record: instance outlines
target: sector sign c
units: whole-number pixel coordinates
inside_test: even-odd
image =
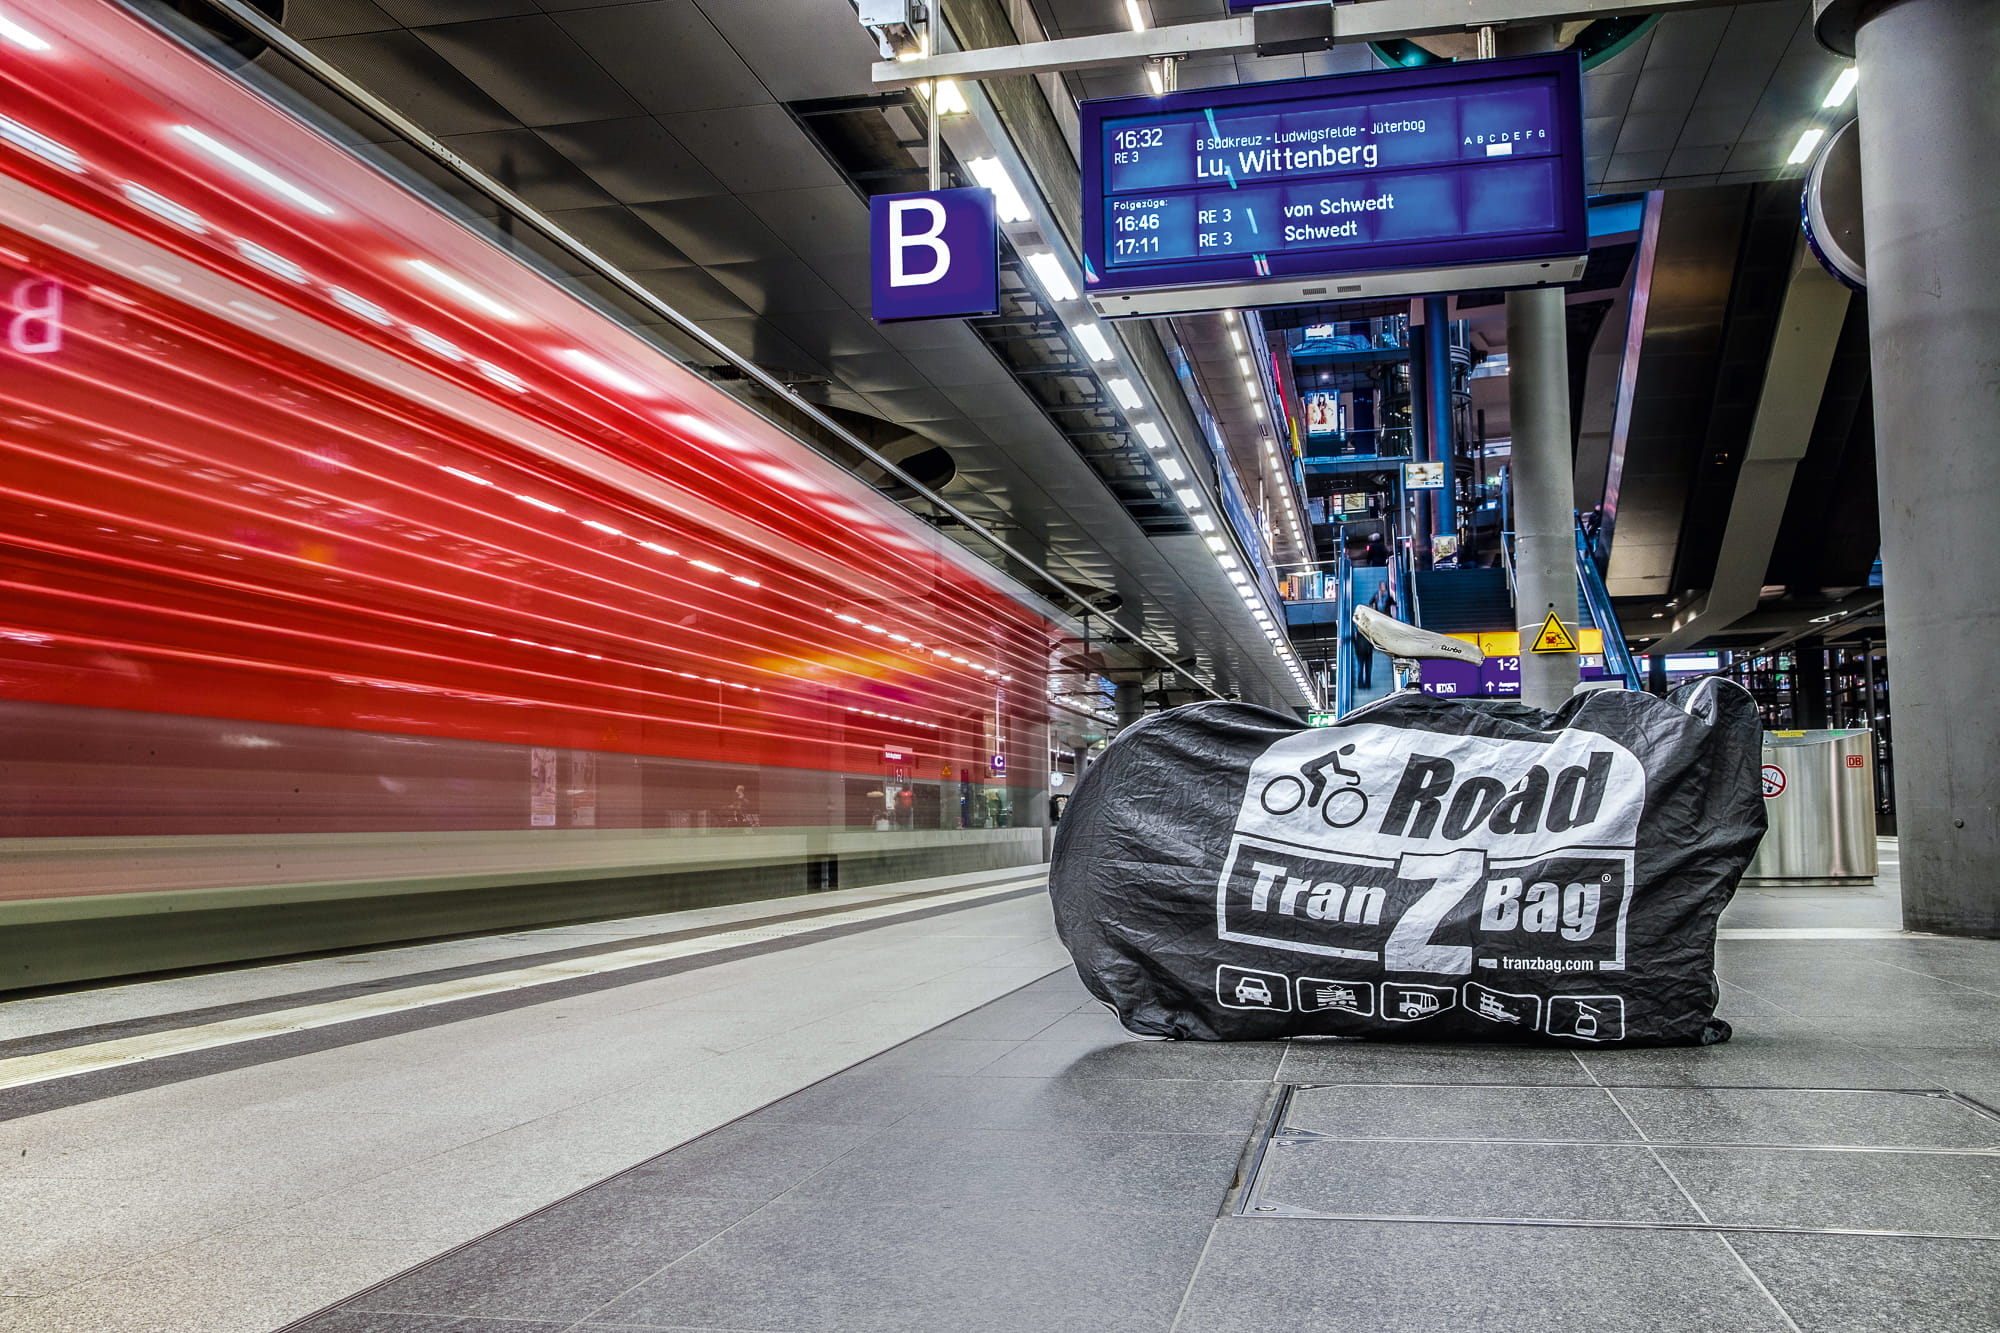
[[[993,193],[983,188],[959,189],[875,196],[871,201],[872,316],[878,321],[971,317],[996,313],[999,307],[997,220]]]
[[[1405,284],[1404,290],[1439,290],[1484,270],[1502,286],[1563,279],[1553,261],[1583,256],[1588,246],[1582,159],[1579,62],[1574,53],[1559,53],[1087,102],[1082,109],[1086,284],[1101,314],[1154,312],[1122,304],[1127,294],[1173,288],[1239,289],[1355,274],[1432,274],[1437,285]],[[1345,294],[1323,287],[1283,292],[1278,301]]]

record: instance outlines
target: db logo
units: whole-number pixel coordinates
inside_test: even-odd
[[[1851,770],[1862,770],[1865,766],[1865,756],[1858,754],[1853,754],[1845,757],[1845,767]]]

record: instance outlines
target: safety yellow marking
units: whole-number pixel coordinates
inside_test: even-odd
[[[1571,632],[1562,622],[1556,612],[1551,611],[1545,620],[1532,647],[1532,651],[1537,654],[1556,653],[1575,653],[1579,651],[1577,641]]]
[[[611,972],[930,909],[944,904],[961,905],[1016,892],[1040,875],[946,895],[883,903],[796,921],[773,924],[747,923],[744,927],[722,933],[356,997],[0,1060],[0,1089],[8,1089],[144,1061],[587,976]]]

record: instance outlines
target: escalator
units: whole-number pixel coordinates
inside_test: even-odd
[[[1356,567],[1344,555],[1338,566],[1339,651],[1335,711],[1340,716],[1380,697],[1393,688],[1389,662],[1377,653],[1370,687],[1361,685],[1361,653],[1373,651],[1357,640],[1352,628],[1352,608],[1369,602],[1384,581],[1393,581],[1396,617],[1437,632],[1458,635],[1512,633],[1517,626],[1511,566],[1412,572],[1405,551],[1392,559],[1388,567]],[[1621,631],[1600,570],[1580,529],[1576,535],[1576,566],[1579,590],[1577,622],[1582,628],[1603,630],[1602,666],[1594,654],[1585,658],[1585,679],[1612,680],[1622,689],[1642,689],[1638,668]]]

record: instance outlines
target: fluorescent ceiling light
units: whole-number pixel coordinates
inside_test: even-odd
[[[1210,537],[1206,539],[1206,543],[1211,551],[1218,553],[1226,552],[1228,548],[1226,541],[1217,537]]]
[[[1202,501],[1200,496],[1195,490],[1187,488],[1178,488],[1175,493],[1180,502],[1191,511],[1202,507]]]
[[[1169,480],[1178,482],[1186,480],[1187,475],[1185,470],[1179,462],[1172,458],[1164,458],[1159,461],[1159,466],[1162,472]]]
[[[1131,29],[1135,31],[1144,31],[1148,26],[1139,0],[1125,0],[1125,7]]]
[[[1245,351],[1245,345],[1240,331],[1236,329],[1231,329],[1232,348],[1239,353]]]
[[[936,104],[938,115],[959,115],[968,114],[970,109],[961,89],[955,81],[947,79],[936,81]],[[914,86],[920,96],[929,96],[928,83],[920,83]]]
[[[603,383],[626,393],[639,394],[649,393],[649,386],[635,377],[580,349],[559,350],[558,355],[573,366]]]
[[[1834,108],[1843,105],[1852,93],[1858,80],[1858,66],[1849,66],[1841,71],[1822,102],[1823,107]]]
[[[1121,377],[1115,377],[1105,380],[1106,385],[1120,405],[1129,410],[1140,408],[1142,399],[1129,379]],[[1141,429],[1142,437],[1145,432]]]
[[[4,39],[31,52],[45,52],[52,49],[51,43],[30,30],[4,15],[0,13],[0,39]]]
[[[1114,359],[1114,353],[1101,325],[1095,322],[1088,322],[1073,327],[1072,331],[1085,352],[1096,362],[1107,362]]]
[[[1212,518],[1204,513],[1199,513],[1192,516],[1192,521],[1197,530],[1204,533],[1214,532],[1215,528]]]
[[[1168,446],[1159,425],[1149,422],[1141,422],[1134,427],[1134,431],[1149,448],[1156,450],[1163,450]]]
[[[518,321],[520,317],[517,312],[457,276],[426,261],[421,259],[407,261],[410,268],[439,288],[457,297],[467,304],[496,317],[511,321]]]
[[[1218,563],[1224,570],[1237,570],[1239,567],[1239,563],[1234,556],[1228,555],[1223,555],[1219,557]]]
[[[1252,372],[1251,364],[1247,357],[1239,355],[1237,358],[1237,363],[1240,371],[1247,379],[1251,378]]]
[[[1164,81],[1158,66],[1150,66],[1146,72],[1147,82],[1152,93],[1157,96],[1164,94]]]
[[[193,126],[181,125],[174,127],[174,132],[215,158],[274,193],[318,215],[331,217],[336,211],[331,205],[236,149]]]
[[[1026,256],[1026,261],[1045,292],[1055,301],[1074,301],[1078,294],[1061,262],[1053,252],[1043,251]]]
[[[1821,127],[1810,127],[1802,133],[1787,159],[1787,165],[1801,164],[1809,160],[1825,133]]]
[[[968,159],[966,165],[976,181],[995,195],[997,215],[1001,221],[1015,223],[1029,221],[1032,215],[1022,195],[1003,165],[994,157]]]

